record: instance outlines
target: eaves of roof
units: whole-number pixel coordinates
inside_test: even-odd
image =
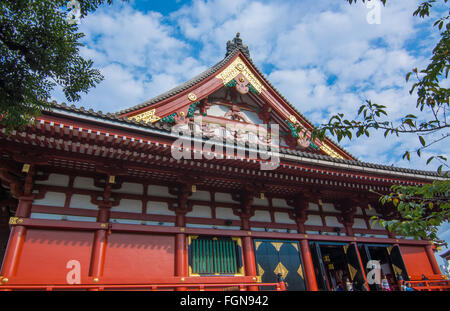
[[[51,111],[45,111],[44,114],[53,114],[78,118],[85,121],[91,121],[100,123],[104,123],[104,126],[117,126],[134,131],[141,131],[152,130],[152,132],[162,136],[171,136],[171,126],[165,123],[158,122],[151,124],[146,123],[143,121],[138,122],[133,119],[120,118],[117,114],[107,113],[105,114],[100,111],[95,112],[91,109],[87,110],[82,107],[78,108],[73,105],[69,106],[64,103],[60,104],[53,102],[51,104],[53,108]],[[284,148],[280,148],[280,154],[284,155],[286,159],[291,159],[295,161],[299,159],[308,159],[312,160],[318,164],[323,163],[331,163],[343,169],[348,168],[361,168],[361,170],[378,171],[386,171],[401,177],[405,174],[419,175],[441,179],[437,172],[433,171],[429,171],[410,169],[364,162],[357,160],[350,160],[335,158],[325,155]]]

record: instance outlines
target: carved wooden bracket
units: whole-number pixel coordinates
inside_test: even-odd
[[[258,116],[265,124],[269,124],[270,118],[271,120],[271,115],[272,109],[270,105],[266,104],[262,107],[262,108],[258,114]]]
[[[300,193],[295,196],[288,199],[286,201],[288,205],[294,207],[294,211],[290,213],[290,218],[295,221],[298,225],[303,226],[307,219],[307,210],[309,206],[308,202],[309,203],[313,198],[303,193]]]
[[[174,210],[178,213],[186,213],[192,210],[192,205],[188,201],[188,197],[192,195],[194,189],[196,189],[196,185],[202,181],[201,177],[195,176],[185,175],[181,175],[177,178],[177,182],[169,187],[169,193],[178,197],[178,206]]]
[[[101,199],[98,199],[98,195],[92,194],[91,197],[91,203],[96,205],[100,207],[101,208],[110,208],[114,206],[118,206],[120,203],[120,198],[118,198],[118,196],[111,193],[112,185],[108,184],[109,185],[106,185]],[[112,198],[113,200],[110,199]]]
[[[242,220],[247,220],[253,216],[255,212],[252,207],[255,197],[259,197],[260,193],[264,193],[265,186],[261,183],[246,183],[241,191],[237,193],[232,193],[232,199],[236,201],[240,202],[240,210],[233,209],[233,213],[237,216],[241,217]]]
[[[338,221],[344,225],[345,226],[347,226],[352,227],[354,223],[354,217],[356,213],[357,209],[358,201],[354,198],[349,198],[337,201],[334,205],[337,210],[341,211],[342,215],[338,216]]]
[[[9,186],[10,192],[14,198],[18,198],[24,196],[31,196],[33,191],[35,171],[35,165],[31,164],[17,165],[17,163],[8,162],[4,162],[0,163],[0,179]]]
[[[211,107],[211,104],[207,98],[205,98],[200,101],[199,111],[200,110],[201,115],[206,116],[207,114],[208,109]]]

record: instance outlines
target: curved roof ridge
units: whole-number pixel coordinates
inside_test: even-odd
[[[327,155],[323,155],[309,152],[285,148],[280,148],[280,153],[296,156],[308,158],[316,160],[321,160],[350,165],[356,165],[362,167],[389,170],[404,173],[414,173],[427,176],[432,176],[441,177],[436,171],[429,171],[385,165],[361,161],[356,159],[352,160],[333,158]],[[49,103],[49,104],[56,109],[77,113],[81,115],[93,117],[108,121],[116,121],[124,124],[125,125],[133,125],[168,132],[172,129],[166,124],[162,124],[158,122],[153,124],[146,123],[143,121],[136,121],[133,119],[121,118],[119,115],[111,113],[104,113],[101,111],[95,111],[91,109],[88,110],[82,106],[78,107],[72,104],[70,106],[65,103],[58,104],[55,100]],[[45,110],[45,112],[53,112],[50,108],[49,110]]]

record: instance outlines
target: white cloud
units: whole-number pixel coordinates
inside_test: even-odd
[[[86,18],[81,25],[81,30],[87,35],[85,39],[89,47],[105,54],[108,61],[121,63],[129,66],[144,67],[149,69],[158,71],[162,70],[165,63],[163,60],[170,58],[179,57],[188,46],[182,41],[175,38],[172,34],[172,28],[163,24],[163,17],[160,13],[152,12],[144,13],[134,10],[128,6],[126,6],[119,10],[115,10],[108,8],[104,8]]]

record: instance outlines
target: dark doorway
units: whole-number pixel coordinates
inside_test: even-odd
[[[0,264],[0,268],[3,264],[3,261],[7,246],[10,233],[9,218],[14,216],[17,204],[17,200],[11,197],[10,192],[6,189],[0,185]]]
[[[358,247],[366,274],[373,268],[367,267],[369,260],[375,260],[379,262],[381,270],[381,277],[386,276],[391,289],[397,289],[399,279],[408,279],[407,273],[400,251],[397,246],[377,244],[359,244]],[[371,290],[381,290],[381,286],[378,284],[369,284]]]
[[[361,290],[365,283],[364,273],[360,263],[358,253],[354,244],[323,242],[311,242],[310,245],[314,267],[317,282],[319,290],[326,291],[330,291],[347,290],[346,284],[348,280],[353,286],[353,290]]]
[[[345,286],[345,280],[350,274],[347,266],[346,257],[342,245],[324,245],[318,244],[316,247],[316,251],[320,251],[321,259],[323,263],[323,271],[319,271],[322,273],[322,286],[321,290],[325,290],[328,291],[337,289],[338,284],[340,284],[344,290]]]
[[[278,281],[278,276],[280,273],[286,283],[287,290],[300,291],[306,291],[306,284],[304,278],[304,274],[298,242],[292,241],[268,240],[254,240],[256,260],[258,273],[263,283],[272,283]],[[273,290],[273,288],[269,288],[261,287],[261,290]]]

